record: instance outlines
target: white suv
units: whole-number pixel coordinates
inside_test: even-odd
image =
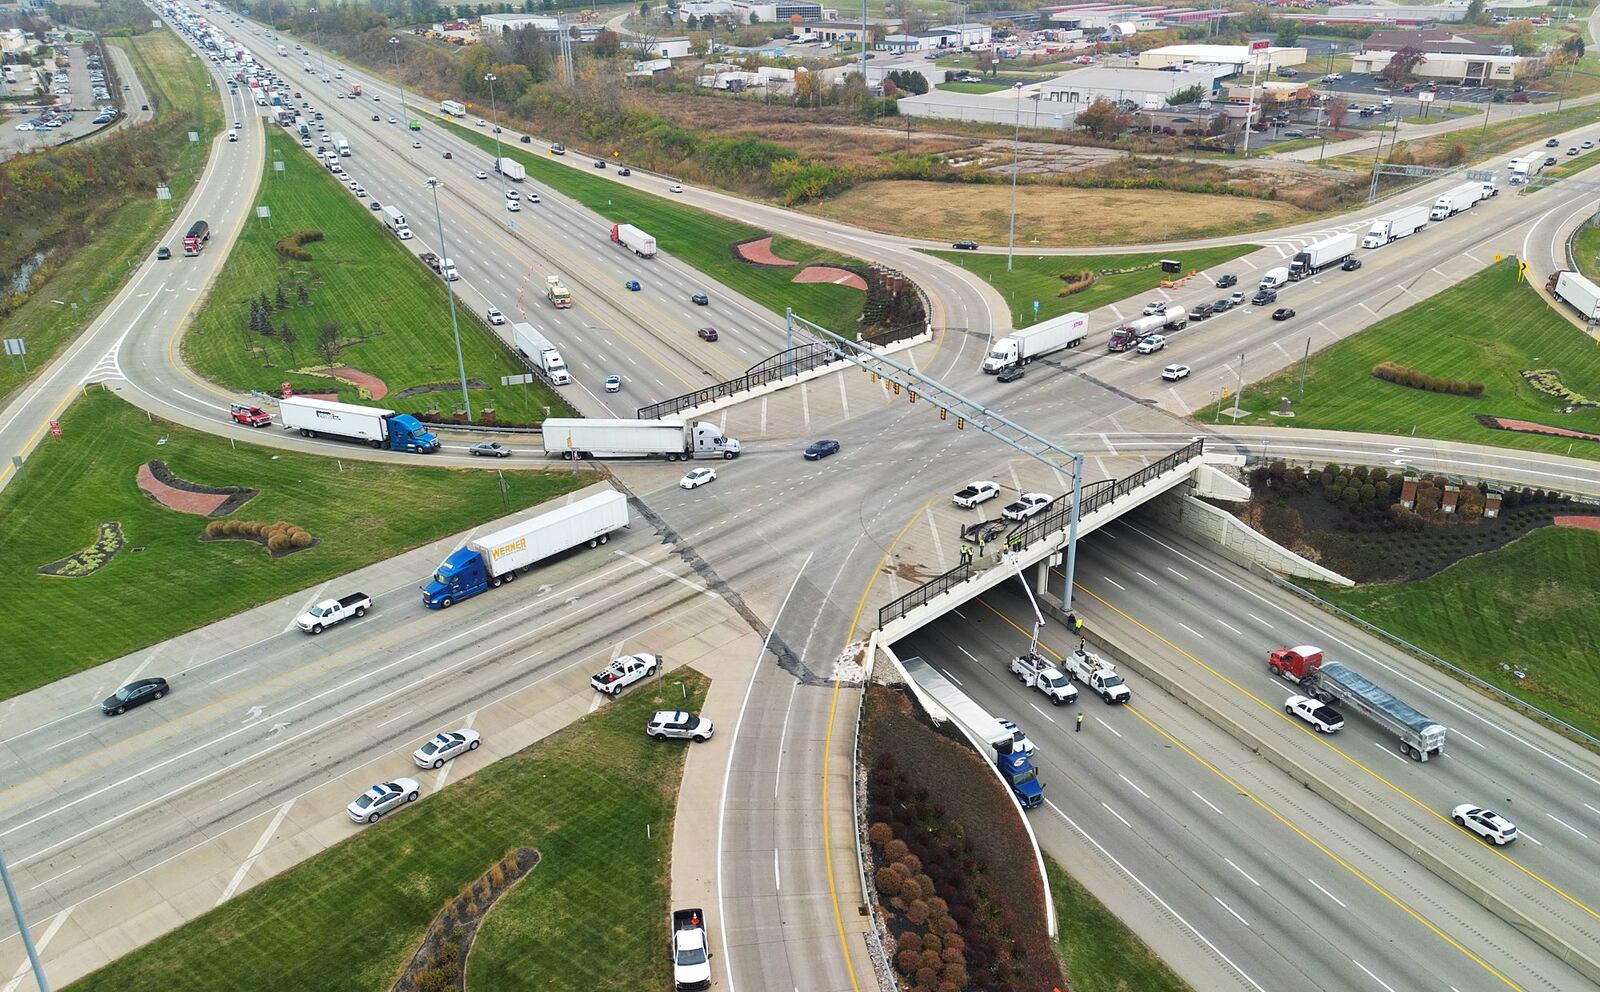
[[[1469,804],[1456,806],[1452,813],[1452,821],[1498,846],[1506,845],[1516,839],[1518,829],[1508,819],[1490,810],[1473,806]]]
[[[659,711],[654,714],[647,727],[647,735],[658,740],[673,738],[689,739],[693,741],[704,742],[712,736],[714,728],[711,720],[683,711]]]

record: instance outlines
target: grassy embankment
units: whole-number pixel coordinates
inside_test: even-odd
[[[349,826],[353,835],[70,986],[74,992],[236,992],[241,989],[294,989],[298,992],[378,992],[389,989],[440,906],[512,848],[534,847],[542,859],[529,875],[494,904],[477,935],[466,968],[468,992],[531,987],[558,992],[666,992],[671,986],[666,930],[672,828],[686,747],[675,741],[664,746],[640,732],[652,711],[664,705],[698,708],[709,683],[686,668],[644,685],[526,750],[499,761],[370,827]]]
[[[46,439],[0,496],[0,512],[8,537],[0,546],[0,599],[8,604],[0,628],[11,661],[0,667],[0,698],[8,697],[433,540],[581,487],[584,476],[506,471],[507,494],[499,489],[500,472],[427,468],[427,455],[414,464],[376,464],[289,453],[249,444],[249,429],[240,427],[237,447],[229,439],[154,420],[106,392],[92,390],[64,411],[61,439]],[[212,486],[241,486],[260,492],[226,519],[292,523],[309,532],[320,543],[277,559],[250,541],[199,542],[206,519],[161,508],[135,486],[138,467],[158,458],[180,479]],[[101,523],[118,522],[128,546],[97,572],[81,577],[46,576],[37,568],[92,546]]]
[[[729,246],[767,233],[757,228],[702,211],[688,204],[634,189],[623,183],[525,151],[518,144],[502,144],[502,153],[523,163],[531,180],[562,193],[613,222],[631,223],[653,234],[660,249],[780,315],[790,306],[796,313],[839,333],[853,334],[865,299],[861,291],[830,284],[795,284],[790,280],[807,264],[864,265],[861,260],[789,238],[775,238],[772,247],[776,256],[799,263],[791,267],[757,266],[735,258]],[[432,125],[446,127],[494,156],[494,136],[460,124],[422,115]]]
[[[148,95],[156,121],[102,139],[110,144],[143,147],[143,153],[167,165],[171,200],[158,200],[150,188],[123,190],[114,199],[98,201],[90,216],[87,242],[65,256],[47,281],[5,321],[20,331],[27,344],[30,370],[37,372],[92,322],[140,264],[151,264],[158,237],[182,210],[223,122],[217,97],[199,60],[188,59],[188,49],[169,31],[164,29],[135,37],[104,39],[107,43],[125,49]],[[0,398],[7,395],[25,380],[20,363],[0,362]],[[200,141],[191,143],[186,134],[191,128],[199,132]],[[131,137],[132,130],[147,137]]]
[[[410,244],[393,238],[370,209],[283,130],[269,131],[260,202],[270,208],[270,218],[250,217],[212,293],[183,339],[184,359],[199,373],[232,389],[273,391],[286,380],[299,392],[338,392],[346,402],[366,402],[352,383],[290,371],[342,365],[379,377],[389,392],[375,400],[385,407],[413,413],[458,411],[462,403],[445,285],[415,259]],[[546,405],[562,406],[562,401],[541,384],[504,387],[500,377],[526,370],[459,298],[456,303],[474,414],[492,407],[500,420],[537,421]],[[271,335],[249,328],[250,302],[263,293],[272,301],[279,285],[285,288],[285,306],[270,315]],[[305,232],[319,232],[322,239],[301,244],[310,261],[287,258],[279,249],[279,240]],[[395,395],[406,389],[427,389],[408,396]],[[307,302],[299,302],[300,286],[305,288]],[[283,163],[283,172],[273,171],[275,160]]]
[[[1555,368],[1566,386],[1587,397],[1600,397],[1600,362],[1593,341],[1516,278],[1515,262],[1508,260],[1311,356],[1303,399],[1299,392],[1301,369],[1297,365],[1246,389],[1241,406],[1252,414],[1240,423],[1371,432],[1461,441],[1600,459],[1600,443],[1499,430],[1481,426],[1473,416],[1482,413],[1600,434],[1600,409],[1588,408],[1567,415],[1553,411],[1560,401],[1533,388],[1521,376],[1522,371]],[[1370,371],[1380,362],[1390,362],[1436,376],[1485,384],[1485,392],[1477,397],[1430,392],[1379,380]],[[1268,416],[1283,395],[1295,400],[1295,418],[1287,421]],[[1301,338],[1291,332],[1284,341],[1292,352]]]
[[[1229,261],[1256,250],[1256,245],[1242,244],[1161,254],[1141,254],[1086,256],[1060,256],[1016,255],[1012,270],[1007,272],[1005,254],[940,251],[930,253],[975,272],[1007,297],[1014,324],[1019,327],[1072,311],[1088,311],[1156,288],[1167,275],[1158,267],[1161,258],[1175,258],[1182,262],[1184,272],[1213,270]],[[1086,270],[1096,272],[1105,269],[1133,269],[1099,277],[1090,288],[1069,296],[1057,295],[1063,284],[1062,275]],[[1034,300],[1040,303],[1036,319],[1031,307]]]

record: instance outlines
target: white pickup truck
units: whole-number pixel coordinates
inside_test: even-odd
[[[1038,655],[1026,654],[1015,658],[1011,662],[1011,670],[1023,684],[1033,687],[1047,696],[1055,706],[1075,702],[1079,694],[1066,675]]]
[[[295,620],[296,625],[304,631],[314,635],[322,633],[324,629],[352,616],[361,617],[372,607],[372,599],[365,593],[355,593],[335,599],[325,600],[313,606]]]
[[[697,908],[675,910],[671,916],[674,987],[677,992],[695,992],[711,987],[711,976],[709,943],[702,910]]]
[[[998,496],[1000,490],[997,484],[991,481],[974,481],[953,495],[953,501],[956,506],[969,509]]]
[[[591,678],[591,686],[598,691],[610,695],[617,695],[626,687],[656,673],[660,662],[656,655],[642,653],[616,658],[603,670]]]
[[[1112,665],[1099,656],[1080,648],[1065,656],[1064,665],[1070,674],[1109,704],[1129,702],[1132,692]]]

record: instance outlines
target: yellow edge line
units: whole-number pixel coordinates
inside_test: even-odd
[[[1469,959],[1512,989],[1523,990],[1520,986],[1428,920],[1350,863],[1296,826],[1267,803],[1198,754],[1131,705],[1125,707],[1154,731],[1192,758],[1230,787],[1362,882]],[[1022,633],[1028,632],[980,597],[979,602],[1010,626]],[[1063,657],[1040,640],[1040,646],[1057,658]]]

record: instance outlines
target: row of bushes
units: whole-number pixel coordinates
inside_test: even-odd
[[[1386,361],[1373,366],[1371,373],[1376,378],[1399,385],[1432,392],[1471,397],[1483,396],[1485,384],[1478,382],[1450,379],[1426,374],[1414,369]]]
[[[1082,270],[1075,272],[1062,272],[1059,277],[1064,283],[1057,295],[1061,297],[1068,296],[1082,292],[1095,285],[1099,277],[1095,272],[1088,270]]]
[[[268,522],[237,520],[212,520],[207,523],[204,531],[205,537],[215,540],[241,539],[258,541],[266,546],[269,551],[278,552],[309,547],[315,539],[300,527],[284,521]]]
[[[304,250],[304,245],[319,242],[324,239],[324,233],[318,230],[307,230],[293,233],[279,239],[276,243],[276,250],[281,256],[296,261],[309,262],[314,260],[312,254]]]
[[[1577,408],[1600,406],[1600,403],[1590,399],[1566,386],[1558,369],[1536,369],[1521,372],[1522,378],[1535,389],[1563,401],[1569,410]]]

